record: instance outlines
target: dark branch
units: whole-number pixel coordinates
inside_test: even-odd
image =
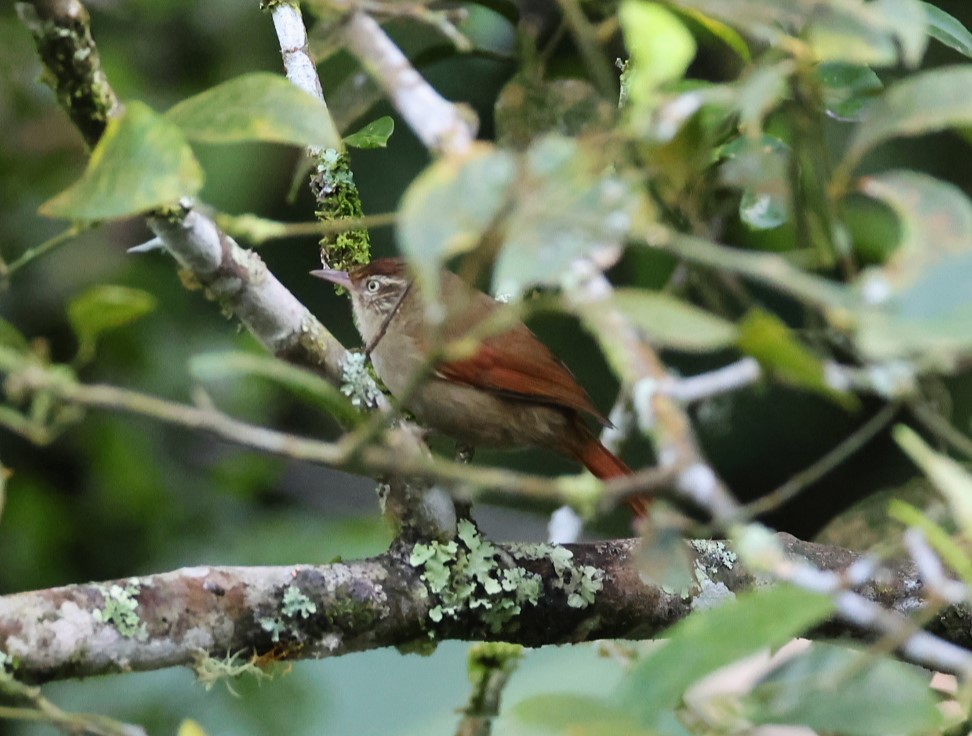
[[[90,31],[88,12],[78,0],[36,0],[32,4],[22,3],[17,4],[18,13],[34,38],[39,56],[45,67],[45,79],[54,90],[60,103],[84,138],[88,146],[93,148],[100,139],[110,117],[116,114],[120,104],[102,69],[98,52]]]

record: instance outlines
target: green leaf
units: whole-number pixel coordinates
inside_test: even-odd
[[[968,287],[972,264],[972,204],[963,192],[954,186],[917,172],[896,171],[861,179],[859,186],[863,193],[888,205],[898,218],[900,235],[898,246],[884,267],[868,269],[858,280],[857,287],[868,306],[861,312],[856,339],[862,350],[871,358],[921,357],[924,361],[949,362],[972,349],[972,293]]]
[[[658,100],[657,91],[663,84],[681,79],[696,53],[696,41],[676,15],[659,5],[641,0],[623,0],[619,10],[619,18],[627,47],[630,51],[632,68],[628,80],[628,96],[633,106],[651,110]]]
[[[739,130],[751,139],[759,139],[767,116],[790,98],[790,78],[794,72],[794,66],[791,60],[785,60],[778,63],[754,67],[738,81],[723,88],[731,91],[739,117]],[[703,103],[711,110],[721,105],[716,87],[709,96],[710,101]],[[763,136],[768,140],[783,142],[777,138],[770,136]]]
[[[826,62],[819,65],[816,70],[821,84],[824,102],[828,112],[832,117],[847,122],[858,121],[873,103],[883,87],[881,80],[871,68],[863,65],[840,62]]]
[[[67,309],[68,319],[79,340],[78,361],[84,362],[93,356],[97,340],[103,333],[128,325],[153,311],[156,306],[156,298],[147,291],[116,285],[96,285],[84,291],[70,302]]]
[[[730,26],[705,14],[690,8],[681,8],[675,7],[673,10],[697,23],[713,36],[721,41],[738,55],[744,61],[751,61],[750,49],[744,38]]]
[[[212,143],[229,143],[245,141],[260,141],[340,149],[341,140],[325,104],[319,99],[295,86],[283,77],[269,73],[252,73],[228,81],[183,101],[166,112],[166,119],[181,128],[190,139]]]
[[[781,3],[776,0],[734,0],[730,2],[723,0],[679,0],[678,5],[682,8],[688,8],[709,17],[720,19],[733,27],[741,29],[744,34],[757,37],[772,44],[786,34],[786,29],[800,26],[806,19],[806,11],[801,9],[798,3]]]
[[[808,19],[807,40],[817,57],[823,61],[835,61],[857,64],[892,66],[902,62],[907,66],[914,67],[921,61],[927,43],[926,16],[919,0],[875,0],[867,3],[833,3],[826,12],[816,12],[809,3],[805,7],[808,13],[815,12],[815,16]]]
[[[384,116],[369,123],[361,129],[345,138],[344,143],[349,147],[364,149],[385,148],[390,137],[394,131],[394,119],[389,116]]]
[[[398,236],[400,245],[429,294],[435,294],[440,265],[449,257],[472,250],[487,236],[506,235],[493,272],[494,292],[515,297],[530,284],[558,284],[572,262],[600,247],[620,245],[639,212],[642,201],[621,179],[608,170],[599,150],[571,139],[550,134],[534,143],[519,162],[511,153],[480,143],[461,155],[444,158],[432,164],[409,186],[400,209]]]
[[[815,391],[849,408],[857,405],[852,395],[835,391],[825,381],[823,364],[817,357],[800,343],[782,320],[770,313],[757,309],[751,311],[739,325],[740,334],[737,343],[739,349],[757,359],[764,369],[785,383]]]
[[[866,113],[850,142],[843,166],[848,170],[852,169],[866,153],[881,143],[895,137],[920,135],[952,127],[972,125],[972,97],[959,92],[972,88],[972,66],[956,66],[915,74],[891,86]]]
[[[592,736],[596,733],[642,735],[649,736],[650,732],[644,730],[621,708],[605,699],[574,693],[550,693],[527,698],[512,708],[510,714],[523,725],[536,727],[536,733],[568,733],[578,736]]]
[[[25,353],[29,351],[29,344],[27,338],[12,324],[0,317],[0,345],[6,346],[15,350],[18,352]]]
[[[950,256],[972,250],[972,203],[960,189],[953,185],[919,172],[900,170],[862,178],[859,182],[859,188],[865,195],[880,200],[893,210],[899,221],[900,233],[898,247],[882,272],[897,291],[918,281],[923,271],[931,265],[948,260]]]
[[[176,202],[180,197],[196,194],[203,184],[203,173],[181,131],[141,102],[128,102],[123,113],[109,121],[104,134],[94,149],[85,172],[78,181],[42,205],[39,210],[45,216],[91,221],[125,217]]]
[[[256,377],[269,380],[305,400],[311,401],[325,410],[343,424],[353,426],[361,422],[361,416],[341,390],[313,372],[300,368],[268,355],[231,351],[208,353],[194,356],[190,359],[189,369],[194,378],[201,381],[216,381],[246,377]]]
[[[619,692],[620,703],[644,725],[649,726],[656,723],[675,707],[687,688],[706,675],[766,647],[778,646],[826,619],[833,612],[833,603],[828,597],[790,586],[752,591],[738,596],[735,601],[714,608],[697,611],[662,635],[667,641],[661,648],[644,659],[631,673]]]
[[[894,65],[901,62],[913,67],[920,61],[927,38],[923,8],[917,0],[875,0],[871,2],[828,2],[823,4],[805,1],[783,3],[772,0],[680,0],[678,4],[719,19],[741,30],[748,36],[754,36],[774,45],[779,44],[788,37],[800,37],[802,41],[808,43],[819,60],[869,64]]]
[[[740,219],[751,228],[758,230],[776,228],[790,219],[788,163],[791,153],[790,148],[781,139],[765,134],[757,138],[741,137],[724,146],[719,153],[725,160],[720,169],[720,179],[725,185],[742,189],[739,207]]]
[[[935,731],[942,726],[942,716],[937,707],[938,699],[929,686],[930,675],[917,667],[883,656],[831,644],[814,642],[807,651],[783,663],[756,688],[752,696],[748,717],[757,724],[778,724],[801,725],[820,733],[837,733],[849,736],[884,736],[888,734],[923,734]]]
[[[617,309],[642,331],[653,344],[663,347],[686,351],[709,351],[731,346],[736,339],[738,333],[735,325],[730,322],[667,294],[659,292],[624,288],[616,290],[609,301],[582,303],[577,308],[582,319],[588,313]],[[612,336],[594,330],[593,334],[600,340],[610,340]]]
[[[897,443],[943,495],[951,508],[954,519],[961,529],[966,538],[972,539],[972,476],[956,461],[931,449],[914,430],[900,424],[894,431],[894,437]]]
[[[481,6],[488,9],[507,20],[511,25],[516,26],[520,20],[520,6],[513,0],[472,0],[471,4]]]
[[[875,307],[861,311],[857,316],[858,329],[855,338],[858,347],[872,360],[906,358],[945,373],[957,370],[963,357],[972,353],[972,293],[968,291],[969,275],[972,271],[972,251],[953,255],[925,268],[917,280],[895,295],[880,270],[869,270],[860,278],[862,292],[875,300]]]
[[[928,25],[928,34],[933,38],[948,47],[972,59],[972,34],[960,21],[931,3],[922,2],[925,11]]]
[[[516,193],[510,200],[513,207],[505,222],[505,242],[496,262],[493,275],[493,293],[516,297],[526,288],[535,284],[555,285],[560,283],[574,261],[601,248],[621,245],[636,219],[645,215],[646,204],[627,183],[606,167],[602,151],[573,139],[550,135],[536,141],[524,155],[516,177]]]
[[[413,181],[404,196],[400,207],[397,234],[400,248],[415,268],[427,294],[434,295],[437,291],[439,269],[444,261],[455,255],[470,251],[479,244],[483,235],[499,217],[509,198],[509,191],[517,176],[517,165],[514,155],[484,143],[477,143],[461,155],[445,157],[434,162]]]

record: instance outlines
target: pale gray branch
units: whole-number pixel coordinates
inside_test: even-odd
[[[441,97],[410,63],[407,58],[370,15],[356,10],[345,20],[344,35],[347,48],[382,89],[392,104],[426,147],[437,153],[462,153],[471,146],[475,135],[472,110],[465,111]]]

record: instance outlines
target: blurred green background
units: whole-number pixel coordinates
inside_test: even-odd
[[[126,416],[95,412],[48,447],[38,448],[0,428],[0,461],[14,471],[0,525],[0,593],[167,570],[185,565],[306,563],[380,553],[389,540],[367,479],[251,453],[210,438]],[[384,651],[295,665],[290,675],[270,683],[239,683],[239,700],[218,685],[208,694],[183,670],[53,685],[47,694],[62,706],[95,711],[143,723],[154,733],[172,733],[181,717],[196,717],[210,733],[450,733],[467,695],[463,644],[449,643],[426,659]],[[258,347],[199,292],[184,289],[170,259],[160,254],[128,256],[125,249],[151,237],[144,224],[135,219],[90,231],[21,271],[0,295],[0,316],[46,347],[55,361],[71,361],[77,348],[65,317],[67,303],[90,285],[109,283],[144,289],[158,297],[158,309],[138,323],[107,335],[82,376],[186,402],[193,387],[185,365],[193,354]],[[103,0],[91,5],[93,28],[110,81],[123,99],[141,99],[158,110],[242,72],[281,69],[272,23],[254,2],[141,0],[125,3]],[[81,139],[44,85],[30,38],[8,3],[0,9],[0,253],[7,262],[65,227],[36,215],[37,206],[74,181],[86,163]],[[873,404],[852,414],[814,395],[765,385],[707,402],[693,410],[705,451],[733,490],[746,499],[768,492],[824,453],[879,408]],[[303,185],[296,203],[286,201],[299,151],[277,146],[196,146],[208,178],[201,199],[221,211],[300,221],[312,219],[313,201]],[[885,435],[770,520],[799,536],[810,536],[854,500],[911,482],[917,473]],[[477,110],[482,138],[493,136],[492,103],[516,68],[514,30],[500,17],[482,9],[472,16],[470,31],[495,54],[432,60],[421,69],[442,93]],[[406,187],[429,157],[399,120],[387,150],[354,152],[353,168],[367,214],[393,211]],[[358,345],[347,304],[306,274],[319,263],[315,238],[273,242],[259,251],[275,274],[348,345]],[[335,424],[266,384],[243,382],[208,387],[219,406],[241,417],[308,435],[334,437]],[[510,698],[531,691],[609,686],[618,668],[590,647],[534,652],[514,678]],[[545,317],[534,325],[607,411],[617,389],[592,341],[567,318]],[[972,172],[966,143],[947,133],[887,146],[878,154],[947,179],[972,194]],[[532,540],[544,537],[545,509],[482,509],[477,515],[496,539]],[[967,431],[972,413],[972,382],[966,374],[934,386],[957,426]],[[647,284],[671,265],[642,255],[627,257],[611,275],[616,281]],[[479,458],[543,472],[566,472],[571,466],[540,452]],[[729,77],[721,50],[704,48],[693,73],[712,80]],[[584,69],[568,40],[551,60],[553,75],[581,76]],[[325,93],[338,87],[352,67],[340,54],[321,67]],[[730,229],[736,242],[773,250],[787,232],[752,233]],[[406,48],[428,48],[431,31],[395,23],[394,34]],[[672,355],[672,365],[687,375],[730,360],[726,355],[690,359]],[[865,216],[859,229],[886,249],[887,212]],[[933,43],[926,60],[929,67],[958,61],[956,55]],[[938,5],[970,25],[972,7],[959,0]],[[393,253],[392,231],[374,231],[374,253]],[[381,102],[351,124],[346,133],[391,110]],[[531,2],[530,10],[553,26],[554,5]],[[633,466],[651,461],[644,447],[635,446],[625,455]],[[0,723],[0,731],[41,734],[45,729]]]

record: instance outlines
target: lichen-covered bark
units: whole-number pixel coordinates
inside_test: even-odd
[[[87,9],[77,0],[36,0],[32,4],[18,3],[17,8],[19,15],[34,37],[40,59],[46,68],[44,78],[54,90],[60,103],[82,135],[88,145],[93,148],[101,137],[109,119],[117,110],[120,104],[101,67],[99,55],[91,34]]]
[[[739,564],[726,544],[718,542],[691,545],[696,582],[684,590],[667,591],[641,579],[636,558],[637,539],[561,547],[549,545],[492,545],[469,526],[461,531],[454,550],[429,555],[432,544],[397,545],[382,556],[356,562],[282,567],[197,567],[125,580],[63,587],[0,597],[0,660],[20,680],[35,682],[178,665],[198,666],[201,656],[224,658],[229,653],[260,661],[324,657],[380,647],[427,648],[444,639],[507,641],[533,646],[607,638],[652,638],[699,606],[712,605],[758,581]],[[892,609],[912,613],[921,606],[921,585],[910,565],[886,569],[858,591]],[[841,569],[856,559],[856,553],[779,536],[789,554],[825,569]],[[970,611],[952,606],[936,617],[929,628],[963,647],[972,644]],[[540,584],[534,595],[501,583],[508,579],[523,585],[533,578]],[[864,635],[833,622],[821,633]],[[437,554],[443,564],[438,568],[428,566]]]

